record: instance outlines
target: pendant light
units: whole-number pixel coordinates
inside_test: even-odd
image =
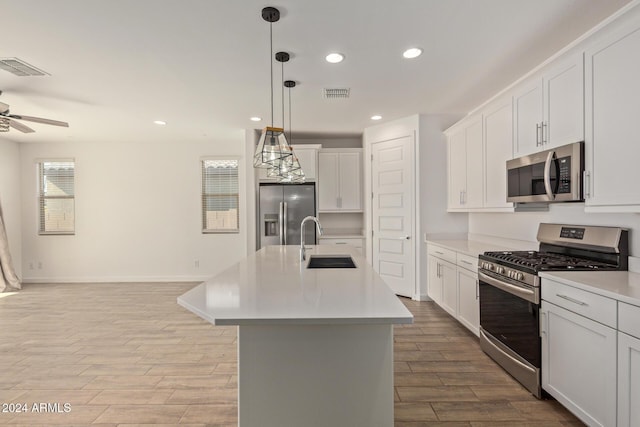
[[[289,182],[300,183],[305,182],[305,175],[294,152],[292,155],[292,163],[290,168],[285,171],[281,171],[280,178],[280,182]],[[291,114],[292,109],[291,96],[291,88],[296,87],[296,82],[292,80],[285,80],[282,86],[288,88],[289,112],[289,141],[293,141],[292,135]]]
[[[263,129],[254,154],[254,167],[259,168],[272,168],[277,166],[277,162],[293,155],[286,141],[283,128],[276,128],[273,124],[273,47],[272,24],[280,19],[280,13],[278,9],[271,7],[266,7],[262,9],[262,18],[266,21],[270,23],[270,73],[271,79],[270,83],[271,93],[271,126]]]
[[[276,178],[278,182],[301,182],[300,178],[304,178],[304,174],[297,158],[291,145],[287,143],[287,148],[291,154],[274,162],[274,167],[268,170],[267,176]],[[281,69],[282,85],[281,89],[282,111],[282,127],[285,128],[285,103],[284,88],[287,87],[295,86],[295,82],[291,81],[284,82],[284,63],[289,61],[290,55],[286,52],[278,52],[275,56],[276,60],[281,63]],[[291,103],[289,97],[289,117],[291,117]],[[288,137],[291,138],[291,129]]]

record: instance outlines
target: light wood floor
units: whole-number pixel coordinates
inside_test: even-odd
[[[0,294],[0,403],[27,404],[28,413],[0,412],[0,424],[33,426],[72,425],[132,426],[146,425],[237,426],[236,330],[232,327],[214,327],[177,305],[176,298],[196,284],[190,283],[131,284],[57,284],[25,285],[23,290],[14,294]],[[434,304],[402,299],[415,316],[415,324],[395,328],[395,427],[447,426],[451,427],[518,426],[558,427],[583,425],[556,402],[536,400],[481,352],[476,338]],[[58,403],[61,412],[34,412],[33,403]],[[70,404],[70,412],[64,413],[64,403]]]

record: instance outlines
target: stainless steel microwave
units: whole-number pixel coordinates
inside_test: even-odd
[[[577,142],[507,161],[506,165],[507,171],[507,201],[520,203],[535,202],[566,202],[583,201],[582,182],[584,167],[584,142]]]

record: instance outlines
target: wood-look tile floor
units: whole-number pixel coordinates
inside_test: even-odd
[[[0,294],[0,403],[8,405],[0,408],[12,412],[0,412],[0,424],[31,426],[108,426],[129,427],[146,425],[237,426],[237,363],[235,327],[214,327],[176,304],[176,297],[193,287],[195,283],[86,284],[29,284],[16,294]],[[451,427],[526,426],[554,427],[583,425],[555,401],[535,399],[481,351],[476,338],[434,304],[401,299],[414,315],[415,324],[395,327],[395,427],[447,426]],[[26,404],[28,411],[19,413],[8,404]]]

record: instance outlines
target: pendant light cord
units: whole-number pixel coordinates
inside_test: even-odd
[[[285,125],[285,109],[284,88],[284,62],[285,61],[281,62],[281,72],[282,76],[281,89],[282,109],[282,125],[284,131]]]
[[[291,101],[291,87],[288,87],[289,108],[289,142],[290,144],[293,142],[292,139],[292,131],[291,112],[292,108]]]
[[[270,79],[271,97],[271,127],[274,127],[274,111],[273,113],[274,108],[273,97],[274,97],[273,92],[273,45],[272,26],[272,22],[270,22],[270,75],[271,81]]]

